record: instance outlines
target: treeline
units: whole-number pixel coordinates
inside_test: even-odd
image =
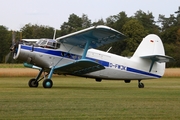
[[[75,14],[71,14],[68,19],[68,21],[63,23],[60,27],[60,29],[56,31],[56,37],[59,37],[79,30],[93,26],[100,25],[105,25],[113,28],[121,32],[127,36],[125,40],[110,44],[111,45],[104,46],[98,49],[105,50],[112,46],[111,52],[123,56],[132,56],[132,55],[144,37],[149,34],[157,34],[162,39],[165,49],[167,55],[174,57],[176,61],[168,63],[166,67],[180,67],[180,52],[179,54],[180,46],[180,11],[173,13],[168,17],[166,17],[163,15],[159,15],[158,19],[156,22],[153,15],[151,12],[144,12],[140,10],[130,17],[129,18],[125,12],[120,12],[119,14],[110,16],[104,20],[105,19],[100,19],[96,22],[92,22],[88,17],[88,15],[84,14],[82,16],[78,16]],[[53,38],[54,28],[49,26],[40,25],[34,24],[29,23],[20,29],[20,31],[15,31],[16,35],[16,40],[23,38],[29,39],[48,38]],[[12,31],[8,31],[8,29],[4,26],[0,26],[0,62],[3,63],[5,62],[5,57],[9,52],[9,47],[11,46],[12,36]],[[17,60],[12,62],[18,62]]]

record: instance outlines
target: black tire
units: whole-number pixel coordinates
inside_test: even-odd
[[[132,81],[130,80],[124,80],[125,83],[130,83]]]
[[[97,81],[95,82],[101,82],[103,80],[99,78],[94,79]]]
[[[39,84],[36,79],[32,78],[34,79],[30,79],[28,83],[29,87],[38,87]]]
[[[138,86],[140,88],[144,88],[144,84],[143,83],[139,83]]]
[[[51,79],[45,79],[43,82],[43,87],[46,88],[51,88],[53,85],[53,83]]]

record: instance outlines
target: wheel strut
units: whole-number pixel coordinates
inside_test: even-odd
[[[29,87],[38,87],[39,83],[39,82],[41,79],[39,81],[39,79],[41,75],[44,70],[45,69],[41,69],[39,73],[36,78],[34,78],[30,79],[28,83]]]
[[[51,79],[55,68],[53,67],[52,67],[49,73],[48,78],[49,79],[45,79],[43,82],[43,87],[46,88],[51,88],[53,85],[53,83]]]

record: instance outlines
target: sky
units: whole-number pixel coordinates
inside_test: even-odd
[[[0,25],[2,25],[8,28],[8,30],[19,30],[27,24],[30,23],[32,24],[43,25],[55,28],[56,29],[60,29],[60,27],[64,22],[68,22],[68,19],[70,15],[74,13],[80,17],[83,15],[81,14],[86,14],[91,21],[95,22],[102,18],[104,20],[110,16],[119,14],[120,12],[124,11],[127,15],[128,17],[133,16],[139,10],[141,10],[146,13],[151,12],[157,21],[159,14],[164,15],[168,17],[176,11],[177,11],[180,5],[180,0],[0,0]]]

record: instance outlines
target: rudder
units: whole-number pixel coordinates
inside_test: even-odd
[[[161,40],[157,35],[153,34],[150,34],[146,36],[142,41],[135,52],[133,56],[134,57],[138,57],[152,55],[165,55],[164,48],[164,47]]]
[[[132,57],[132,58],[141,62],[141,68],[145,68],[144,69],[148,68],[148,72],[152,72],[161,76],[164,74],[165,68],[165,62],[168,62],[174,58],[165,55],[164,47],[162,42],[160,38],[156,35],[154,34],[150,34],[145,37],[140,44]]]

